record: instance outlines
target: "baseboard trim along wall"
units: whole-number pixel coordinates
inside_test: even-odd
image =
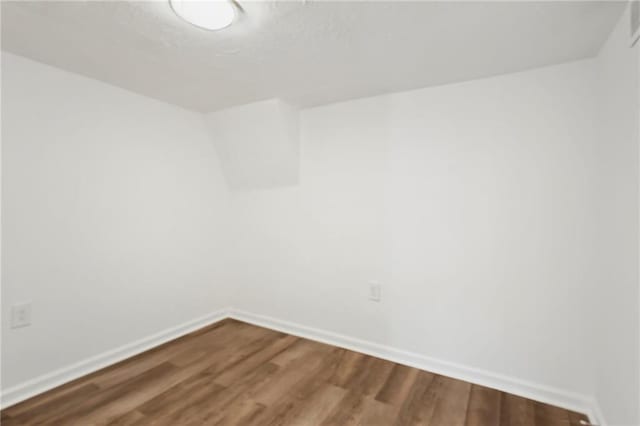
[[[216,311],[210,314],[144,338],[33,379],[3,391],[0,397],[2,409],[66,383],[114,364],[206,326],[227,318],[231,318],[259,326],[355,351],[419,369],[492,388],[574,411],[585,413],[593,424],[606,426],[595,398],[502,375],[492,372],[432,358],[422,355],[336,333],[266,316],[230,308]]]
[[[228,309],[222,309],[209,314],[119,347],[68,366],[40,376],[2,391],[0,398],[1,407],[5,408],[69,382],[134,356],[194,331],[219,321],[228,317]]]

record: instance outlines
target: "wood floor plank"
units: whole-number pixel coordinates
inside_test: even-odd
[[[49,419],[54,416],[63,414],[73,407],[77,405],[79,399],[84,399],[99,392],[100,388],[94,384],[88,383],[70,392],[66,392],[53,398],[46,400],[41,403],[34,406],[29,410],[21,412],[13,417],[17,423],[29,423],[33,424],[46,422]]]
[[[106,423],[110,426],[134,426],[146,424],[149,424],[149,421],[147,417],[139,411],[134,410],[128,412],[121,416],[116,418],[108,423]]]
[[[367,367],[368,369],[362,382],[360,382],[359,391],[366,396],[374,396],[378,394],[386,382],[393,369],[395,364],[389,361],[370,357],[372,360]]]
[[[334,347],[331,353],[325,354],[323,349],[318,355],[318,362],[304,366],[308,369],[302,375],[297,362],[292,362],[287,366],[281,368],[283,374],[271,383],[267,383],[263,389],[277,391],[277,397],[271,394],[272,399],[270,403],[266,403],[268,409],[255,419],[255,425],[277,425],[289,423],[295,418],[303,408],[307,400],[320,389],[328,383],[328,379],[335,371],[339,363],[339,357],[343,350]],[[289,383],[289,386],[274,386],[274,383]]]
[[[218,421],[214,423],[217,426],[228,426],[245,425],[254,421],[260,414],[266,410],[266,406],[263,405],[249,399],[242,399],[229,406],[229,409],[225,411]]]
[[[363,413],[357,426],[383,426],[394,425],[397,413],[397,407],[379,401],[373,398],[367,397],[364,401],[364,406]]]
[[[464,426],[471,388],[470,383],[438,375],[436,380],[442,382],[441,389],[438,394],[429,424],[434,425]]]
[[[308,379],[318,372],[323,365],[325,355],[322,353],[314,352],[302,358],[295,359],[291,363],[280,370],[278,374],[274,376],[260,387],[250,391],[251,397],[258,402],[268,406],[272,405],[277,402],[282,397],[292,391],[300,381]]]
[[[282,424],[293,425],[319,425],[326,419],[332,410],[344,397],[347,392],[345,389],[331,384],[325,383],[302,404],[292,420]]]
[[[307,355],[312,352],[318,352],[320,347],[317,343],[304,339],[297,339],[287,350],[279,354],[270,360],[270,362],[280,366],[285,366],[297,359],[299,359]]]
[[[249,405],[263,405],[253,400],[250,396],[250,391],[255,388],[259,387],[279,371],[280,367],[271,363],[267,363],[246,375],[229,387],[216,399],[208,402],[208,406],[200,411],[199,416],[201,424],[215,424],[220,421],[223,421],[225,417],[235,417],[234,407]],[[260,414],[261,411],[254,411],[251,416],[246,417],[244,421],[248,422],[256,416]]]
[[[16,418],[25,412],[29,416],[33,414],[34,410],[39,410],[39,407],[49,405],[53,401],[64,401],[70,395],[69,399],[75,400],[75,396],[84,394],[86,392],[90,392],[90,389],[97,389],[96,385],[80,379],[55,388],[49,391],[2,410],[2,414]]]
[[[537,402],[534,402],[534,411],[535,423],[536,425],[553,426],[570,426],[570,419],[569,414],[567,411],[560,408]]]
[[[535,415],[534,402],[530,400],[514,395],[504,393],[502,398],[501,413],[501,426],[535,426]]]
[[[175,397],[173,404],[163,406],[159,407],[155,410],[149,410],[148,406],[141,407],[140,411],[144,412],[148,420],[152,423],[183,425],[184,424],[203,424],[201,421],[203,415],[210,407],[210,401],[219,399],[224,396],[226,389],[214,383],[208,386],[201,386],[191,391],[181,392],[182,397]]]
[[[0,416],[0,425],[7,426],[15,426],[20,424],[21,423],[7,414],[3,412]]]
[[[266,343],[275,338],[275,334],[263,333],[259,330],[253,330],[253,341],[238,348],[229,347],[210,356],[204,352],[202,357],[183,367],[179,368],[172,364],[168,363],[161,364],[161,366],[170,365],[172,370],[166,374],[160,375],[148,381],[144,387],[134,386],[116,386],[110,389],[117,391],[104,393],[109,396],[106,402],[93,407],[90,412],[83,411],[69,418],[63,418],[62,421],[80,421],[88,423],[96,422],[100,419],[110,419],[121,415],[125,412],[135,408],[144,402],[203,371],[213,375],[258,350]]]
[[[434,413],[439,404],[439,400],[444,392],[447,378],[439,375],[435,375],[422,394],[418,404],[416,404],[413,410],[412,423],[418,425],[429,425],[434,415]]]
[[[466,426],[500,426],[500,418],[501,392],[499,391],[474,384],[472,385],[469,400],[469,406],[467,410]]]
[[[413,384],[398,411],[395,423],[397,425],[405,425],[424,424],[428,419],[421,416],[423,412],[420,410],[424,405],[425,394],[433,382],[437,378],[434,374],[424,371],[419,371]]]
[[[247,375],[230,387],[225,388],[211,380],[209,385],[216,387],[211,389],[211,394],[207,395],[206,389],[190,396],[188,388],[184,397],[174,395],[175,391],[179,392],[183,389],[172,389],[156,400],[151,400],[139,409],[146,413],[152,423],[172,425],[181,424],[215,424],[215,422],[224,418],[226,413],[230,410],[234,402],[243,397],[247,390],[259,385],[280,367],[269,363],[261,366]],[[174,403],[167,403],[162,401],[167,398],[175,398],[180,402]],[[188,382],[182,386],[191,387]],[[156,407],[149,405],[153,403]],[[203,374],[210,374],[205,371]]]
[[[56,400],[68,392],[73,391],[88,384],[106,389],[123,382],[168,360],[172,357],[185,351],[193,351],[195,346],[206,346],[208,353],[215,352],[218,348],[202,343],[211,339],[211,335],[216,337],[213,341],[221,345],[224,341],[220,338],[226,336],[228,341],[232,340],[239,327],[249,330],[248,325],[232,320],[224,320],[217,323],[195,331],[172,341],[93,373],[11,407],[6,410],[10,414],[16,415],[23,411],[31,411],[34,406],[43,404],[52,400]]]
[[[368,358],[363,354],[347,350],[342,353],[340,357],[337,369],[329,380],[330,383],[340,387],[347,388],[347,385],[359,371],[362,371]]]
[[[400,406],[404,401],[418,375],[418,370],[410,367],[404,366],[399,364],[395,364],[386,381],[378,393],[376,397],[378,401],[393,405]]]
[[[195,375],[188,379],[172,387],[137,406],[137,410],[150,417],[159,415],[161,416],[174,413],[194,402],[206,397],[220,393],[226,388],[217,384],[211,380],[211,375],[205,371]]]
[[[270,344],[233,367],[226,370],[216,378],[216,382],[224,386],[228,386],[248,372],[269,361],[300,339],[293,336],[283,336],[283,337],[275,340]]]
[[[300,338],[233,320],[227,320],[202,329],[3,410],[1,416],[2,426],[53,425],[175,426],[224,425],[262,426],[277,425],[314,426],[387,426],[391,425],[460,426],[578,426],[584,415],[530,400],[333,346]]]
[[[168,363],[163,363],[123,383],[102,391],[89,398],[82,401],[59,417],[54,419],[50,424],[70,424],[108,422],[136,408],[146,397],[147,393],[152,392],[158,387],[167,386],[173,376],[180,374],[180,370]]]
[[[359,424],[363,416],[367,397],[356,391],[349,391],[333,409],[323,421],[320,426],[331,426],[335,425],[350,426]]]

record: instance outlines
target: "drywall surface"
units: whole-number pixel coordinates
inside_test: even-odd
[[[301,183],[293,187],[231,193],[234,224],[236,306],[242,310],[361,339],[538,384],[588,395],[593,394],[593,358],[589,351],[591,313],[583,308],[595,285],[594,254],[597,197],[593,187],[598,177],[594,107],[594,63],[588,60],[511,75],[336,104],[301,111]],[[367,300],[370,281],[382,284],[382,300],[378,303]]]
[[[230,188],[244,190],[296,185],[299,179],[299,117],[297,109],[278,99],[272,99],[225,110],[217,113],[205,115],[205,120],[212,136],[212,142],[217,148],[224,167],[225,177]]]
[[[639,385],[640,373],[638,291],[638,169],[640,114],[638,107],[640,70],[638,66],[639,47],[629,48],[629,18],[627,10],[603,47],[597,59],[599,88],[598,107],[598,120],[601,126],[599,157],[603,175],[598,187],[601,193],[599,208],[602,221],[599,227],[601,234],[600,257],[603,267],[595,298],[594,315],[597,338],[593,346],[598,355],[596,395],[607,425],[640,425],[639,404],[640,400]]]
[[[223,259],[228,206],[227,191],[215,152],[200,115],[10,54],[2,54],[2,314],[2,390],[57,369],[208,314],[229,303]],[[32,301],[32,326],[18,329],[9,329],[10,305],[25,301]]]

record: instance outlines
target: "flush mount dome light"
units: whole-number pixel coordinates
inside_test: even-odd
[[[235,6],[231,0],[169,0],[169,3],[174,12],[181,18],[190,23],[200,28],[208,30],[220,30],[225,28],[232,24],[236,16],[236,10]]]

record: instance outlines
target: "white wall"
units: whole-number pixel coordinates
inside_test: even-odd
[[[229,289],[226,285],[224,254],[228,216],[227,192],[214,149],[207,136],[202,116],[98,82],[8,54],[2,54],[2,246],[2,386],[5,390],[19,383],[209,313],[229,304]],[[10,305],[27,300],[33,303],[33,326],[19,329],[9,329]]]
[[[599,210],[601,216],[599,249],[603,267],[595,298],[597,302],[592,312],[595,320],[593,348],[598,354],[596,395],[607,424],[614,425],[640,424],[639,404],[640,400],[639,384],[640,372],[638,292],[638,168],[639,142],[638,131],[640,124],[638,101],[640,70],[638,66],[638,47],[629,48],[629,18],[627,10],[603,47],[597,59],[599,91],[598,104],[598,121],[601,127],[601,132],[598,156],[602,171],[598,188],[601,195]]]
[[[212,133],[224,170],[228,185],[232,189],[256,189],[294,185],[298,183],[299,175],[299,119],[297,110],[277,98],[240,106],[205,115],[205,120]]]
[[[546,386],[592,395],[594,359],[586,348],[591,347],[590,311],[584,308],[595,286],[595,231],[598,196],[593,189],[599,173],[594,122],[595,89],[594,62],[590,60],[487,79],[336,104],[302,111],[300,185],[287,188],[232,193],[237,254],[234,285],[241,292],[240,309],[363,339]],[[382,303],[367,301],[368,281],[383,283]]]

